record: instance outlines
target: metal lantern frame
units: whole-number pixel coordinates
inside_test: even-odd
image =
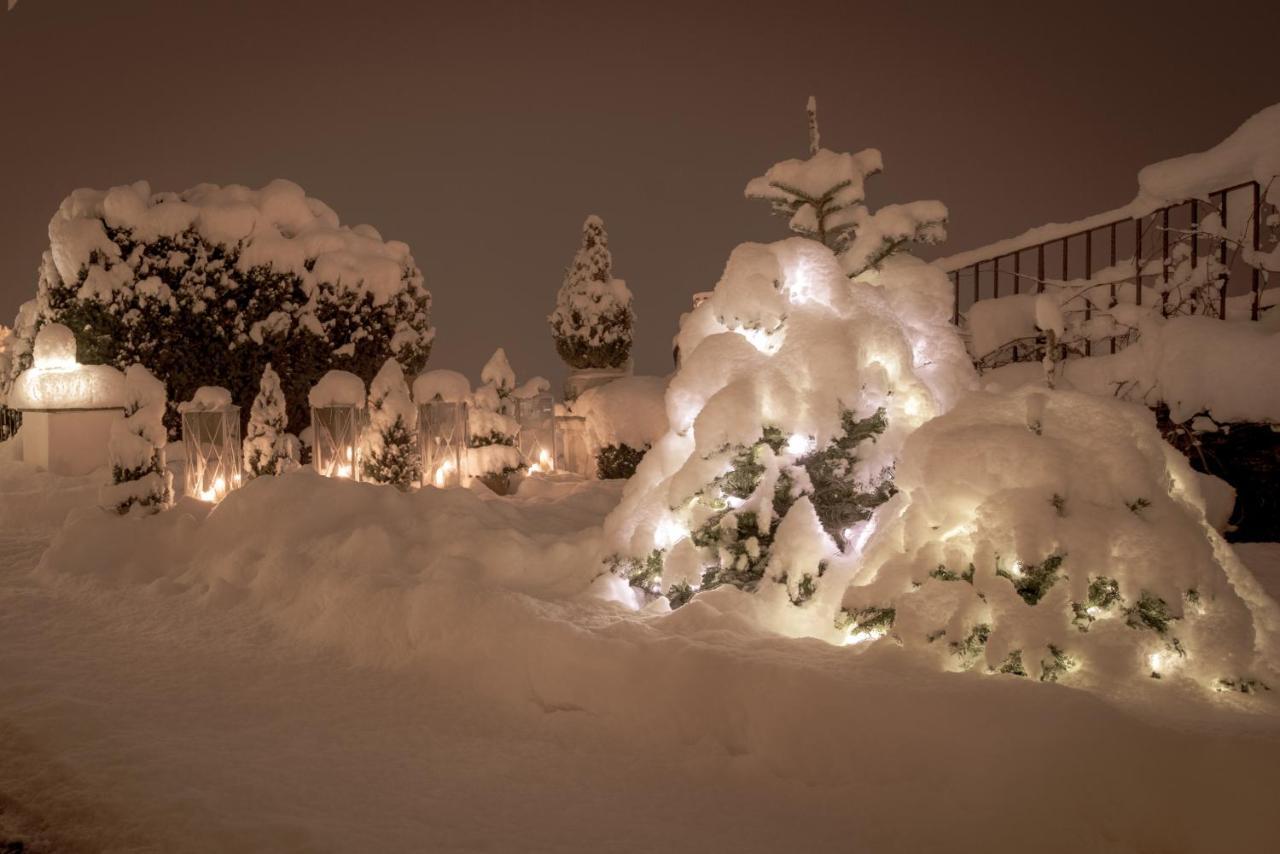
[[[555,415],[554,422],[555,464],[557,470],[574,473],[587,478],[594,478],[595,470],[587,439],[587,420],[584,416],[574,415]]]
[[[465,485],[468,479],[467,462],[467,450],[469,443],[468,418],[468,405],[462,401],[434,400],[418,404],[418,432],[419,450],[422,463],[422,485],[442,488]]]
[[[364,408],[353,404],[336,404],[311,408],[311,422],[313,433],[313,463],[316,471],[323,476],[360,480],[362,437],[366,418]]]
[[[240,430],[240,408],[233,405],[214,409],[190,409],[181,413],[183,443],[186,459],[184,477],[185,494],[204,501],[217,502],[242,484],[242,450]]]
[[[517,443],[522,459],[530,471],[545,471],[555,468],[556,448],[556,422],[554,397],[548,390],[517,401],[516,416],[520,427]]]

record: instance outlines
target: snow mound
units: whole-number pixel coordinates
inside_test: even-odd
[[[572,408],[573,414],[587,417],[588,437],[595,453],[603,446],[624,444],[636,449],[641,449],[658,441],[667,430],[667,424],[664,398],[668,378],[648,376],[632,376],[621,378],[583,392],[574,402]]]
[[[469,380],[460,372],[444,369],[438,369],[422,373],[415,380],[412,387],[413,400],[419,404],[426,403],[436,399],[448,402],[464,402],[471,396],[471,386]]]
[[[332,370],[325,374],[310,391],[308,397],[310,406],[316,408],[330,406],[346,405],[358,407],[364,407],[366,400],[366,391],[364,383],[359,376],[346,371]]]
[[[232,399],[231,394],[227,389],[216,386],[201,386],[194,394],[192,400],[181,403],[178,407],[180,412],[196,411],[194,412],[223,410],[232,407]]]
[[[1252,180],[1266,187],[1280,172],[1280,103],[1263,109],[1248,119],[1228,137],[1207,151],[1173,158],[1143,168],[1138,174],[1138,183],[1142,194],[1165,203],[1196,197],[1203,198],[1209,193]]]
[[[975,393],[907,438],[897,469],[898,494],[879,510],[860,558],[857,577],[844,598],[846,642],[857,644],[889,636],[912,652],[949,669],[978,669],[1088,686],[1152,676],[1238,690],[1259,690],[1258,681],[1275,686],[1280,613],[1207,522],[1199,482],[1183,457],[1162,441],[1150,413],[1140,407],[1078,393],[1025,389],[1009,394]]]

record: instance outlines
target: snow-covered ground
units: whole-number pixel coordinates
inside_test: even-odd
[[[601,519],[619,498],[619,484],[538,480],[507,500],[462,490],[412,492],[318,478],[307,472],[252,482],[209,513],[194,502],[146,519],[121,519],[94,509],[97,479],[59,479],[0,462],[0,842],[21,838],[38,850],[277,851],[1268,851],[1275,841],[1274,794],[1280,784],[1280,717],[1269,699],[1143,691],[1124,699],[1021,679],[925,669],[888,644],[865,652],[766,635],[701,596],[675,614],[638,613],[607,599],[607,584],[596,580]],[[1274,594],[1280,587],[1280,545],[1240,549]]]

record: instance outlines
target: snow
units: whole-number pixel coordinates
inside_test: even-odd
[[[218,411],[227,409],[233,406],[231,394],[227,389],[216,386],[203,386],[198,388],[191,400],[179,404],[178,408],[179,412],[189,412]]]
[[[77,365],[76,356],[76,342],[73,331],[61,323],[50,323],[42,327],[36,336],[33,347],[33,367],[42,370],[65,370],[73,368]]]
[[[1203,316],[1182,316],[1165,320],[1155,316],[1143,322],[1139,339],[1118,353],[1066,360],[1058,366],[1063,382],[1076,389],[1107,397],[1115,396],[1152,405],[1162,402],[1170,407],[1170,417],[1178,424],[1204,412],[1220,423],[1239,421],[1280,423],[1280,330],[1272,330],[1264,324],[1241,321],[1225,321]],[[982,379],[989,388],[1010,389],[1038,379],[1039,371],[1022,364],[1012,364],[987,372]]]
[[[775,164],[763,175],[751,180],[745,190],[746,197],[771,199],[777,196],[785,196],[806,202],[805,207],[812,211],[812,207],[806,201],[819,199],[832,187],[841,187],[832,200],[833,206],[841,208],[856,204],[865,198],[864,179],[883,171],[881,153],[875,149],[866,149],[855,154],[839,153],[823,148],[807,159],[790,159]]]
[[[254,480],[211,510],[191,502],[156,517],[121,519],[74,506],[91,502],[89,481],[52,478],[11,462],[0,465],[0,684],[22,688],[0,693],[0,788],[25,818],[66,847],[194,851],[365,850],[634,850],[762,852],[851,849],[898,853],[975,846],[994,853],[1023,851],[1266,851],[1274,828],[1270,802],[1280,779],[1280,721],[1267,696],[1179,696],[1175,703],[1088,693],[1024,680],[935,672],[884,642],[850,649],[774,636],[744,620],[735,589],[699,598],[673,614],[629,609],[607,575],[597,578],[601,518],[619,496],[615,483],[541,483],[537,497],[499,499],[468,490],[399,491],[302,473]]]
[[[394,299],[407,283],[421,282],[408,246],[398,241],[384,241],[375,229],[367,226],[345,227],[327,205],[308,197],[299,185],[278,178],[258,190],[238,185],[201,184],[179,193],[154,193],[145,180],[104,190],[79,189],[66,198],[49,225],[52,259],[63,282],[74,282],[82,268],[95,269],[90,256],[95,250],[108,260],[120,258],[119,248],[109,238],[104,227],[131,229],[135,238],[146,241],[175,236],[192,226],[209,242],[239,249],[238,263],[242,273],[262,264],[295,273],[303,279],[305,291],[312,292],[320,282],[360,296],[368,295],[376,306]],[[93,286],[85,294],[101,291]]]
[[[329,370],[311,389],[308,396],[309,405],[314,408],[330,406],[352,406],[363,409],[366,401],[366,392],[364,382],[355,374],[340,370]]]
[[[509,392],[515,387],[515,374],[508,360],[504,348],[498,348],[481,370],[481,382],[491,384],[497,389]]]
[[[437,369],[424,372],[415,379],[412,388],[413,400],[419,404],[425,403],[437,398],[447,402],[459,402],[467,400],[471,393],[470,381],[460,372],[444,369]]]
[[[124,374],[114,367],[103,365],[82,365],[70,370],[47,370],[32,368],[20,373],[7,396],[7,406],[20,410],[107,409],[122,407],[124,398]]]
[[[589,441],[595,454],[603,446],[625,444],[635,449],[640,449],[653,444],[668,430],[664,399],[668,378],[648,376],[632,376],[621,378],[583,392],[572,404],[572,413],[586,417]]]

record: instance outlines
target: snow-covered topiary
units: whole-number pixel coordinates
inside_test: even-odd
[[[262,374],[258,392],[252,404],[243,446],[243,463],[245,472],[250,476],[283,474],[298,467],[297,444],[296,439],[286,432],[288,421],[284,397],[278,375],[268,362]]]
[[[260,189],[203,184],[179,193],[153,193],[146,181],[102,191],[83,189],[70,194],[49,225],[50,245],[41,264],[35,326],[61,321],[76,332],[81,362],[126,366],[136,361],[148,365],[178,399],[187,399],[201,384],[226,384],[236,401],[250,401],[267,362],[289,367],[282,380],[289,423],[307,423],[306,391],[328,368],[348,369],[368,381],[390,355],[416,373],[425,364],[434,334],[429,317],[431,298],[407,245],[383,239],[371,226],[344,227],[330,208],[289,181],[275,181]],[[29,367],[25,353],[13,370]]]
[[[613,278],[611,256],[604,224],[598,216],[592,215],[584,221],[582,243],[558,293],[556,307],[548,318],[558,354],[573,369],[621,368],[628,360],[632,344],[633,311],[631,307],[632,295],[623,280]]]
[[[916,431],[905,443],[896,473],[897,495],[881,509],[860,553],[857,577],[844,598],[841,625],[847,643],[862,644],[885,636],[949,669],[975,669],[1088,686],[1132,677],[1187,678],[1222,689],[1253,691],[1275,681],[1277,610],[1206,520],[1197,478],[1183,457],[1161,440],[1151,413],[1137,406],[1075,392],[1025,388],[1009,394],[977,393]]]
[[[164,452],[167,436],[163,421],[166,409],[167,397],[164,384],[142,365],[134,364],[125,370],[125,400],[124,417],[112,423],[108,447],[113,483],[100,489],[100,504],[105,508],[123,514],[139,508],[139,512],[156,512],[169,504],[172,496],[171,477],[165,466]]]
[[[666,377],[633,376],[619,379],[584,391],[572,404],[572,413],[585,417],[589,451],[595,459],[597,477],[601,479],[630,478],[646,452],[667,430],[664,396],[667,383]]]
[[[668,430],[641,463],[604,530],[615,555],[613,566],[637,584],[680,602],[696,590],[728,584],[745,589],[766,588],[772,601],[802,603],[812,600],[827,563],[893,492],[892,472],[897,452],[908,432],[950,403],[974,377],[957,335],[945,327],[950,293],[945,275],[911,258],[895,259],[893,277],[882,282],[848,278],[832,251],[816,241],[795,238],[770,245],[744,244],[735,249],[713,294],[687,318],[678,341],[683,358],[665,393]],[[955,340],[937,347],[917,336],[923,330]],[[827,630],[842,588],[828,595]]]
[[[508,489],[510,475],[520,469],[520,455],[516,443],[520,423],[515,419],[512,392],[515,387],[515,376],[503,349],[499,348],[485,365],[481,373],[482,385],[472,393],[468,414],[470,446],[468,453],[469,472],[500,494]]]
[[[865,180],[883,170],[881,152],[869,148],[855,154],[839,153],[820,147],[817,128],[816,105],[812,96],[809,101],[810,155],[807,159],[789,159],[773,165],[762,175],[750,181],[745,190],[746,197],[768,200],[776,213],[787,216],[792,232],[823,243],[839,255],[845,271],[852,277],[880,266],[885,259],[905,248],[910,242],[935,243],[945,238],[946,208],[940,201],[922,201],[884,206],[873,213],[865,204]]]
[[[403,370],[395,359],[389,358],[374,378],[369,388],[368,403],[369,422],[366,429],[365,448],[362,458],[364,477],[374,482],[389,484],[406,491],[421,480],[421,461],[418,448],[417,425],[417,409],[413,403]]]

